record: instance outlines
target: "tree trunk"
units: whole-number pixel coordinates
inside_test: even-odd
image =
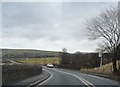
[[[117,62],[115,58],[112,59],[113,67],[113,72],[116,73],[117,71],[117,63],[116,65]]]
[[[117,49],[115,49],[113,55],[112,64],[113,62],[113,72],[116,73],[117,71]]]

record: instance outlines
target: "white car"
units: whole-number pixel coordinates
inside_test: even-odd
[[[52,64],[47,64],[47,67],[52,68],[53,68],[54,65]]]

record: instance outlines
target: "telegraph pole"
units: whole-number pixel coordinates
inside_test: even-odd
[[[100,51],[98,56],[100,57],[100,67],[103,73],[103,66],[102,68],[103,62],[103,60],[102,51]]]
[[[99,56],[101,61],[100,62],[100,67],[102,67],[103,61],[102,55],[102,51],[100,51],[98,56]]]

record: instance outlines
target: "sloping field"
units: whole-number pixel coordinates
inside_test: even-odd
[[[37,58],[44,56],[58,56],[58,52],[50,51],[39,50],[25,49],[2,49],[2,58],[21,58],[34,57],[39,57]]]
[[[56,57],[49,57],[45,58],[24,58],[23,60],[23,58],[16,61],[21,62],[27,64],[40,64],[44,65],[49,63],[54,64],[59,64],[60,62],[60,58]]]

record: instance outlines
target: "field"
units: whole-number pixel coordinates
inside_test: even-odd
[[[54,64],[59,64],[60,62],[60,58],[56,57],[49,57],[45,58],[23,58],[16,61],[21,62],[27,64],[39,64],[44,65],[49,63]]]

